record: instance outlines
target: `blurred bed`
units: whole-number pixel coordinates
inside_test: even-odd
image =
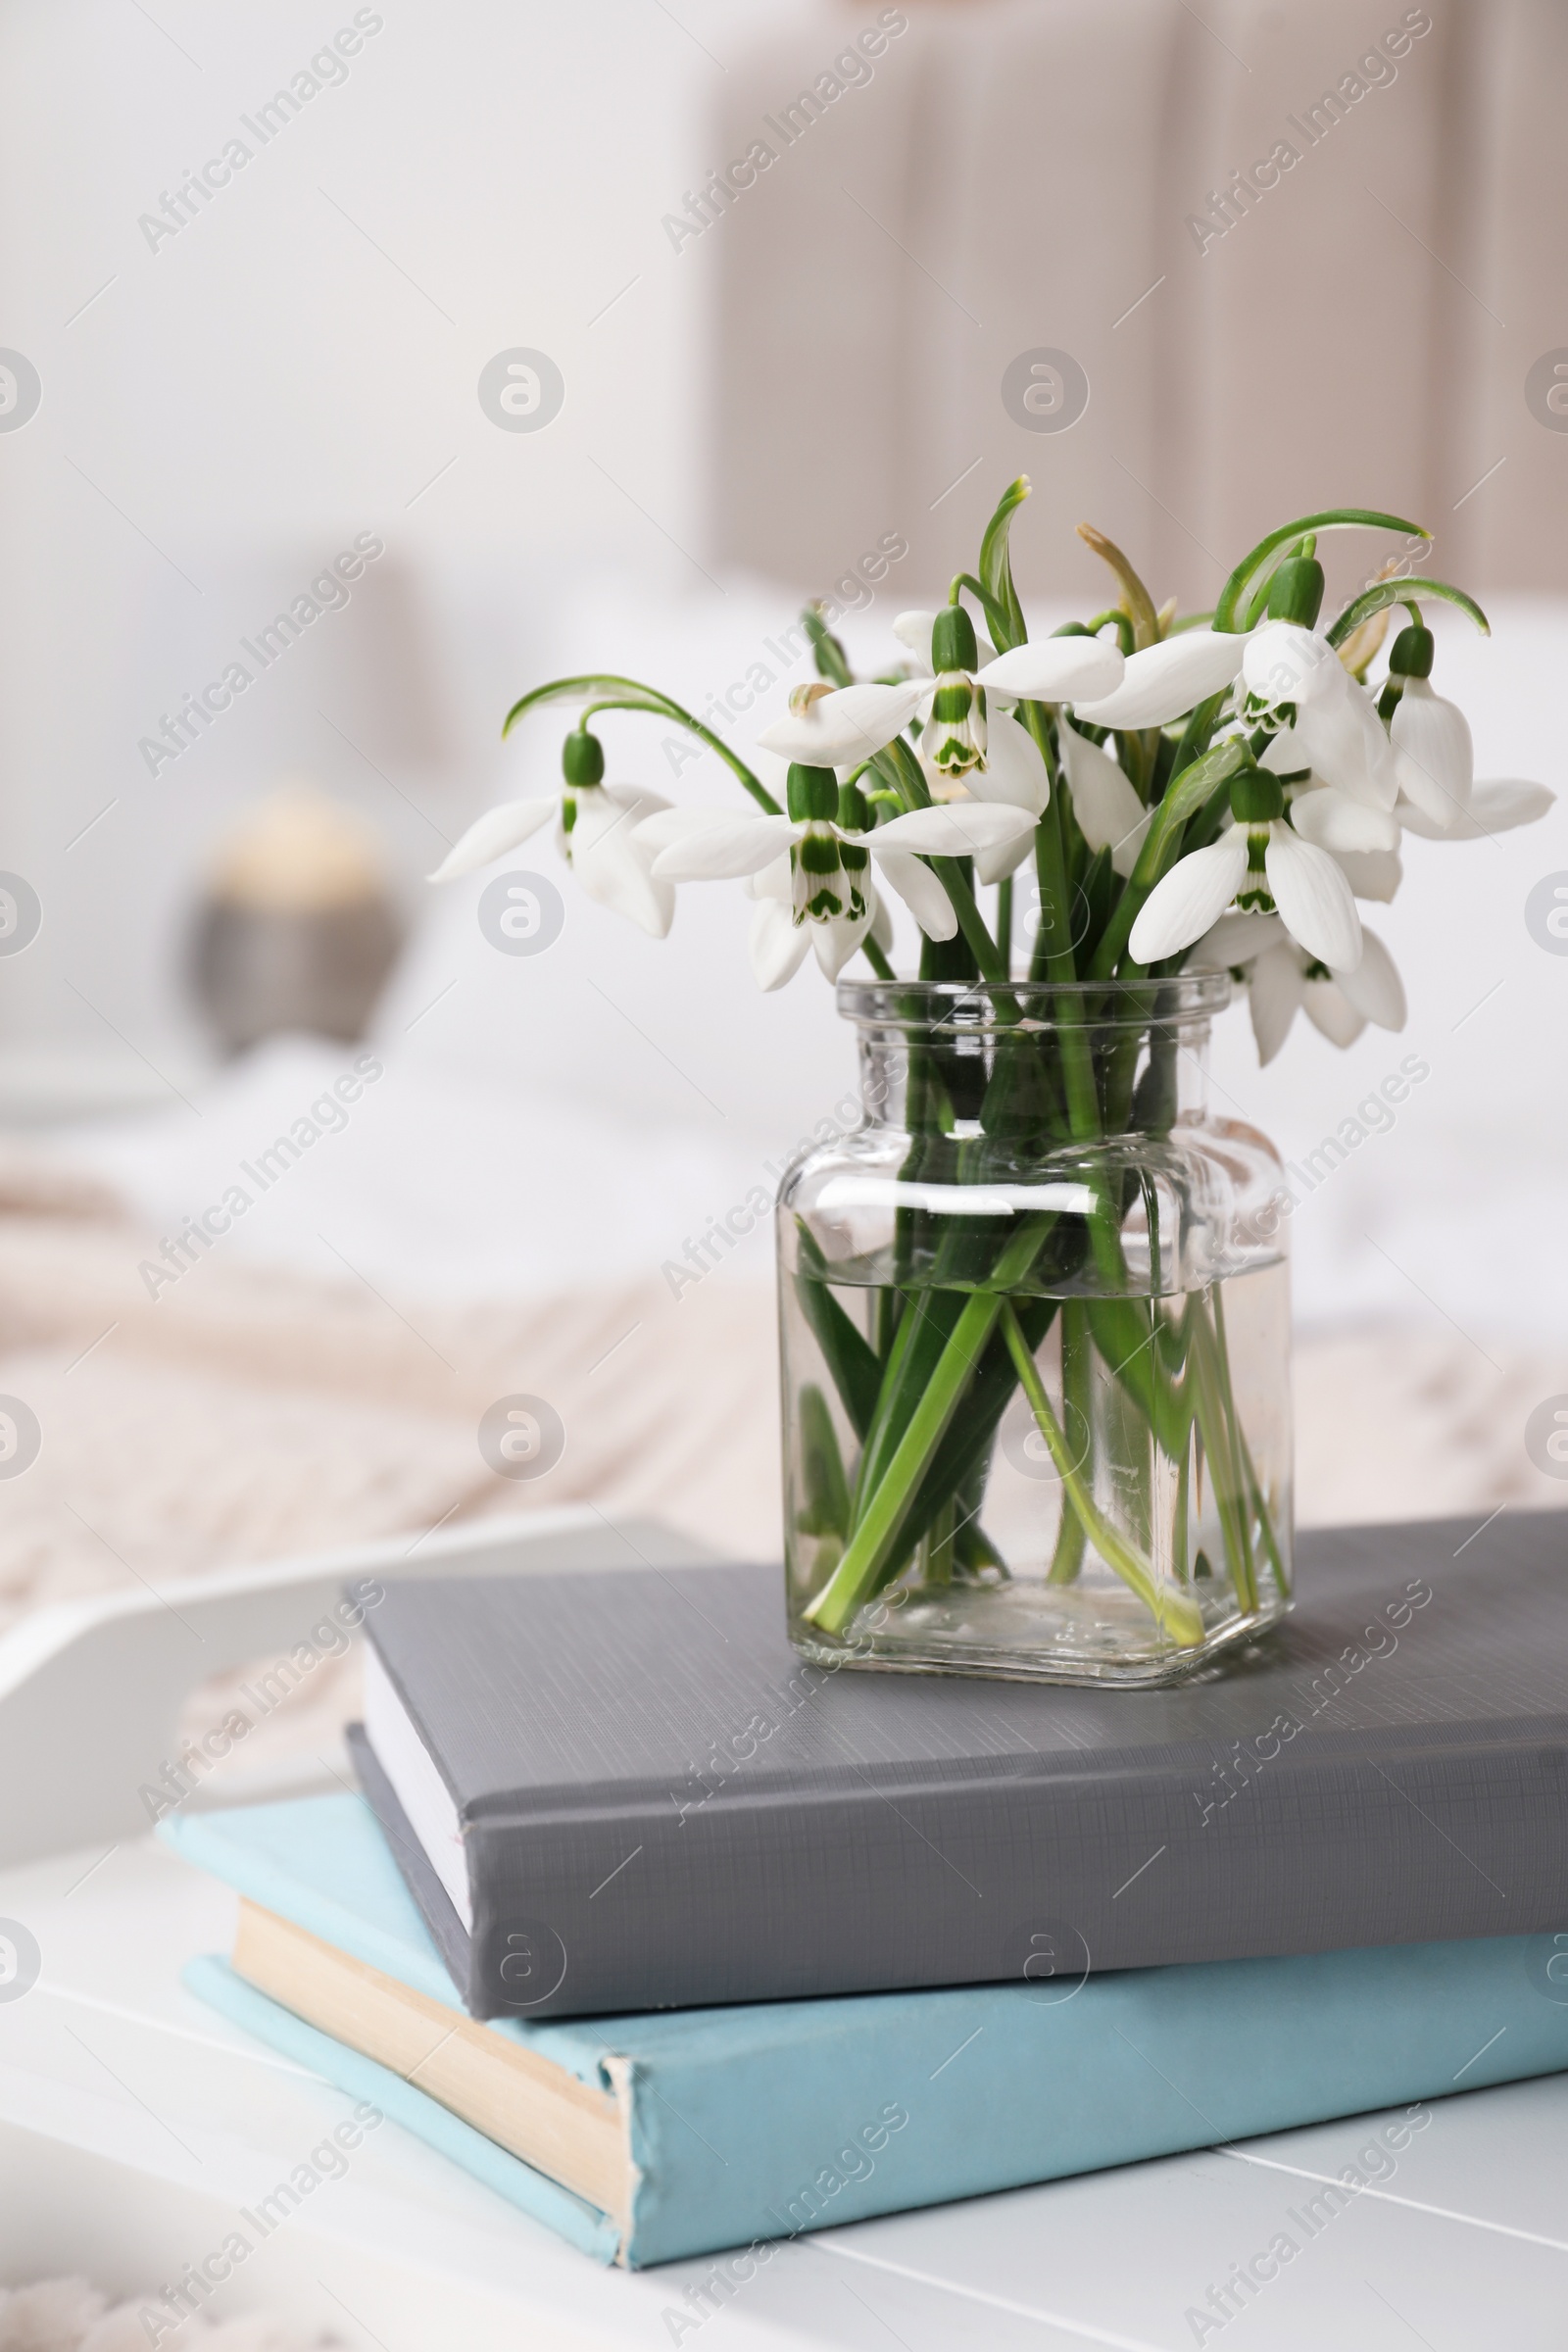
[[[561,886],[567,919],[546,955],[498,955],[475,918],[485,876],[429,898],[410,953],[364,1048],[274,1039],[168,1110],[66,1131],[9,1153],[0,1221],[0,1388],[30,1402],[47,1440],[28,1477],[0,1483],[0,1603],[9,1617],[29,1603],[370,1535],[420,1536],[453,1516],[582,1499],[605,1511],[655,1510],[724,1551],[776,1557],[778,1517],[770,1242],[764,1220],[720,1250],[712,1223],[775,1177],[817,1121],[855,1118],[853,1058],[814,967],[774,997],[758,997],[743,959],[745,904],[734,891],[686,891],[671,939],[656,945],[582,900],[547,846],[517,856]],[[1471,1512],[1568,1500],[1523,1446],[1529,1413],[1568,1384],[1568,1262],[1560,1185],[1568,1111],[1560,1082],[1562,961],[1543,953],[1521,919],[1528,888],[1568,857],[1568,817],[1559,806],[1542,827],[1467,850],[1411,842],[1403,892],[1373,919],[1401,962],[1417,1013],[1400,1041],[1371,1030],[1346,1054],[1307,1031],[1262,1073],[1241,1008],[1222,1017],[1213,1061],[1219,1108],[1263,1126],[1289,1158],[1308,1154],[1410,1050],[1430,1067],[1398,1115],[1322,1182],[1295,1218],[1300,1516],[1308,1522]],[[660,610],[596,581],[561,607],[541,661],[564,670],[591,656],[701,704],[788,617],[784,593],[756,585]],[[1473,715],[1482,773],[1551,773],[1555,721],[1547,680],[1568,625],[1559,607],[1514,602],[1489,644],[1444,632],[1445,680]],[[498,1477],[479,1451],[478,1422],[501,1396],[540,1396],[562,1417],[565,1450],[537,1480]],[[685,798],[718,797],[724,773],[711,759],[673,774],[658,725],[622,719],[611,766]],[[263,1154],[359,1060],[376,1072],[306,1151],[263,1166]],[[514,790],[552,770],[559,721],[540,719],[511,755]],[[238,1181],[255,1199],[200,1249],[179,1233]],[[902,598],[885,593],[843,625],[868,658]],[[744,722],[748,735],[781,704],[795,673],[785,669]]]
[[[644,543],[692,581],[471,545],[420,572],[464,745],[451,799],[427,799],[449,834],[467,820],[461,793],[539,787],[556,772],[557,726],[534,720],[502,758],[472,753],[522,685],[590,663],[651,677],[749,739],[805,672],[786,636],[803,591],[837,585],[851,646],[885,658],[893,613],[940,595],[1008,475],[1030,465],[1040,489],[1014,535],[1020,580],[1050,593],[1039,624],[1099,606],[1102,579],[1069,525],[1095,519],[1149,561],[1154,590],[1201,603],[1220,562],[1298,501],[1376,495],[1436,520],[1439,568],[1502,594],[1491,642],[1441,628],[1442,682],[1473,717],[1480,774],[1557,781],[1568,606],[1539,591],[1559,578],[1565,444],[1524,412],[1524,370],[1558,331],[1541,223],[1561,214],[1562,146],[1543,112],[1562,90],[1563,13],[1538,0],[1435,13],[1271,208],[1204,252],[1183,216],[1374,36],[1350,0],[1305,9],[1060,5],[915,9],[875,74],[793,143],[772,198],[750,197],[659,280],[657,330],[714,526],[701,543],[720,585],[650,514]],[[660,1512],[722,1550],[775,1556],[779,1518],[769,1237],[761,1226],[723,1250],[701,1237],[776,1173],[818,1120],[854,1115],[850,1044],[814,972],[760,1000],[744,965],[745,904],[736,892],[688,890],[671,940],[657,947],[576,897],[543,837],[516,860],[561,885],[566,921],[547,955],[498,955],[475,919],[484,877],[422,901],[413,941],[366,1043],[378,1074],[208,1246],[177,1237],[330,1091],[361,1049],[279,1038],[154,1110],[11,1143],[0,1175],[0,1388],[37,1414],[43,1448],[25,1478],[0,1476],[0,1622],[49,1599],[368,1536],[420,1537],[453,1516],[571,1500]],[[1568,864],[1568,810],[1467,852],[1411,842],[1403,894],[1372,920],[1401,965],[1416,1011],[1403,1041],[1371,1031],[1344,1055],[1310,1033],[1260,1074],[1243,1013],[1223,1020],[1213,1058],[1218,1102],[1298,1157],[1335,1133],[1406,1051],[1430,1071],[1394,1125],[1368,1135],[1296,1216],[1300,1517],[1313,1523],[1568,1502],[1523,1444],[1530,1412],[1568,1388],[1567,1098],[1561,1081],[1567,962],[1542,951],[1522,918],[1530,888]],[[123,840],[93,833],[58,918],[84,979],[146,956],[147,908],[188,898],[197,841],[233,778],[199,771],[200,752]],[[702,131],[716,156],[848,36],[842,13],[763,11]],[[1097,386],[1084,427],[1050,439],[1015,429],[995,397],[1002,366],[1022,346],[1064,340]],[[641,720],[607,725],[612,772],[686,800],[730,791],[724,769]],[[544,1478],[502,1479],[479,1451],[478,1423],[498,1398],[543,1397],[564,1425],[564,1452]],[[303,655],[271,710],[366,787],[363,761],[319,733]],[[148,674],[198,676],[199,643],[169,626]],[[431,862],[439,830],[398,788],[383,807]],[[1020,177],[1009,209],[976,194],[1005,138]],[[1310,332],[1277,331],[1281,304],[1299,300]],[[1346,396],[1368,351],[1377,399]],[[687,331],[695,299],[709,301],[707,341]],[[596,284],[618,273],[600,227]]]

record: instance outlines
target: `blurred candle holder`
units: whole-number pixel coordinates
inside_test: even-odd
[[[191,951],[191,981],[202,1013],[225,1054],[234,1054],[275,1033],[301,1031],[352,1042],[363,1034],[402,946],[403,930],[381,843],[365,820],[306,783],[283,784],[245,813],[219,850],[197,916]]]

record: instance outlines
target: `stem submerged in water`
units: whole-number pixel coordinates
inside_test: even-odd
[[[1002,1309],[1003,1329],[1022,1386],[1061,1479],[1063,1494],[1102,1558],[1120,1575],[1178,1647],[1200,1646],[1205,1631],[1200,1611],[1185,1593],[1160,1580],[1152,1565],[1125,1541],[1097,1508],[1079,1474],[1069,1445],[1054,1413],[1036,1363],[1009,1301]]]

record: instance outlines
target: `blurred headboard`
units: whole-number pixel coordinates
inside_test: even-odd
[[[1038,589],[1072,591],[1094,576],[1070,525],[1092,518],[1146,560],[1156,592],[1206,605],[1235,556],[1274,521],[1329,503],[1377,503],[1434,529],[1433,566],[1484,588],[1560,587],[1568,492],[1568,415],[1546,405],[1555,345],[1568,344],[1561,225],[1568,217],[1568,12],[1551,0],[1437,0],[1427,9],[1372,0],[1010,0],[850,2],[775,34],[730,68],[709,128],[711,172],[664,225],[686,268],[710,273],[715,332],[712,535],[721,557],[825,586],[890,530],[908,537],[926,583],[971,561],[977,523],[1006,477],[1033,475],[1029,576]]]

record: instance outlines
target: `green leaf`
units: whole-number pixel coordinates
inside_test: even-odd
[[[851,1494],[831,1412],[820,1387],[808,1383],[800,1392],[797,1402],[800,1428],[801,1464],[806,1507],[796,1518],[799,1531],[812,1536],[847,1538],[851,1513]]]
[[[1304,537],[1276,551],[1276,562],[1270,565],[1250,600],[1242,619],[1243,630],[1251,631],[1264,616],[1274,570],[1302,554],[1307,542]]]
[[[973,574],[961,573],[956,575],[958,584],[967,589],[982,606],[992,642],[999,652],[1006,650],[1013,622],[1005,608]],[[1021,636],[1011,642],[1022,642]]]
[[[1000,634],[994,622],[994,641],[999,654],[1026,641],[1027,631],[1011,574],[1008,539],[1012,516],[1030,495],[1032,486],[1027,476],[1019,476],[1006,488],[983,536],[978,563],[980,579],[986,596],[1002,609],[1003,619]]]
[[[1081,523],[1076,526],[1077,534],[1112,570],[1122,588],[1121,607],[1132,623],[1135,646],[1141,650],[1159,642],[1160,632],[1157,612],[1150,592],[1130,561],[1118,546],[1093,525]]]
[[[1360,623],[1382,610],[1415,597],[1435,598],[1455,605],[1469,615],[1483,634],[1490,635],[1490,623],[1478,604],[1464,592],[1451,584],[1425,577],[1415,576],[1379,582],[1361,594],[1341,613],[1327,633],[1328,642],[1336,648],[1343,644]]]
[[[1163,870],[1165,846],[1236,771],[1253,758],[1246,739],[1234,736],[1211,749],[1174,777],[1161,801],[1135,866],[1134,879],[1152,886]]]
[[[1344,508],[1303,516],[1276,529],[1257,544],[1231,574],[1216,604],[1213,622],[1215,630],[1238,631],[1238,609],[1284,559],[1290,542],[1312,532],[1356,527],[1392,530],[1428,540],[1432,535],[1423,526],[1377,511]]]
[[[819,676],[840,689],[854,682],[843,645],[832,633],[820,604],[812,603],[804,608],[801,618],[813,652],[815,665]]]

